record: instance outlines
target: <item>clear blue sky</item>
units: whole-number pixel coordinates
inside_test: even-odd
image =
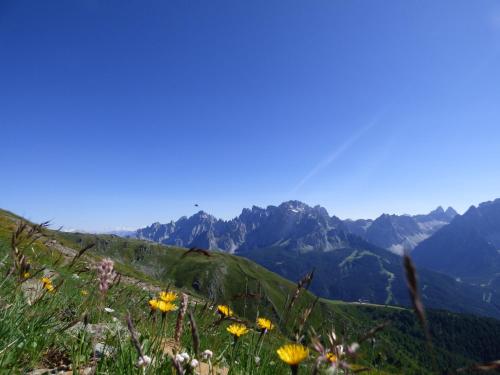
[[[230,219],[246,206],[276,204],[291,198],[321,205],[340,217],[374,217],[382,213],[421,213],[440,205],[451,205],[461,212],[470,205],[500,196],[500,3],[495,0],[434,0],[224,1],[147,1],[38,1],[6,0],[0,1],[0,206],[35,220],[51,219],[67,228],[98,230],[145,225],[157,220],[162,222],[195,212],[194,203],[214,215]]]

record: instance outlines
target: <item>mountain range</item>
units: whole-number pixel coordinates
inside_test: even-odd
[[[190,217],[184,217],[166,224],[154,223],[150,226],[137,230],[135,237],[170,245],[190,247],[196,246],[233,253],[271,245],[278,240],[297,238],[296,248],[301,251],[317,249],[333,249],[337,246],[326,240],[325,234],[333,228],[357,235],[369,242],[398,254],[411,250],[420,242],[429,237],[436,231],[450,222],[458,214],[450,206],[446,211],[440,207],[426,215],[390,215],[384,214],[374,220],[342,220],[335,216],[330,216],[325,208],[319,206],[311,207],[299,201],[287,201],[278,206],[269,206],[265,209],[255,206],[250,209],[245,208],[239,216],[231,220],[225,221],[201,211]]]
[[[165,244],[186,247],[199,247],[222,251],[246,257],[293,281],[312,269],[316,270],[311,290],[323,297],[351,301],[359,300],[382,304],[410,305],[400,257],[394,253],[411,250],[418,261],[423,300],[428,306],[456,311],[498,316],[500,309],[500,291],[495,286],[495,279],[489,278],[490,283],[479,283],[459,278],[461,273],[447,272],[448,264],[431,263],[433,250],[424,250],[438,233],[446,233],[451,224],[464,220],[451,207],[446,210],[440,207],[426,215],[383,215],[374,220],[342,220],[335,216],[330,216],[325,208],[318,206],[312,207],[298,201],[287,201],[278,206],[258,207],[243,210],[239,216],[227,222],[201,211],[190,217],[183,217],[176,221],[165,224],[155,223],[136,232],[136,237]],[[494,230],[485,237],[496,239]],[[489,272],[494,276],[496,267],[492,266]],[[439,258],[443,258],[443,253],[435,252]],[[489,258],[481,263],[492,264]],[[491,248],[484,253],[492,256]],[[430,254],[427,258],[424,253]]]
[[[447,225],[438,230],[434,235],[423,241],[414,249],[413,256],[419,266],[448,274],[460,280],[474,284],[488,286],[500,291],[500,198],[496,200],[482,203],[477,206],[472,206],[462,215],[457,216]]]
[[[397,254],[401,254],[407,251],[411,251],[422,241],[426,239],[442,227],[450,223],[457,213],[451,206],[445,210],[441,207],[438,208],[426,215],[394,215],[384,214],[374,220],[345,220],[344,224],[349,232],[356,234],[376,245],[387,249]]]

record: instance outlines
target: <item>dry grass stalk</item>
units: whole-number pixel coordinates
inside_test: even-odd
[[[80,268],[74,271],[75,274],[80,275],[83,273],[87,273],[87,272],[91,271],[91,268],[85,265],[83,266],[81,267],[83,268]]]
[[[27,258],[24,253],[24,249],[31,247],[36,241],[43,237],[43,229],[49,225],[49,221],[36,225],[29,226],[25,221],[20,221],[15,229],[12,233],[11,240],[11,252],[14,263],[14,271],[10,274],[17,272],[19,280],[23,280],[25,275],[30,271],[31,266]]]
[[[229,321],[237,323],[246,325],[250,325],[250,323],[248,320],[239,318],[234,316],[220,316],[220,318],[215,321],[212,325],[212,327],[216,327],[220,325],[222,322]]]
[[[361,343],[371,338],[372,338],[379,332],[386,328],[390,323],[389,321],[386,321],[372,328],[358,339],[358,343],[362,344]]]
[[[416,269],[412,260],[406,252],[404,255],[404,266],[406,275],[407,283],[408,288],[414,309],[425,335],[428,349],[432,360],[433,368],[437,370],[437,365],[435,356],[435,352],[434,352],[430,333],[426,318],[424,306],[421,299],[418,286],[418,279]]]
[[[176,345],[179,345],[183,329],[183,324],[185,316],[187,311],[188,303],[188,296],[184,293],[182,293],[181,298],[180,307],[179,309],[177,318],[175,331],[174,338]]]
[[[309,307],[305,308],[301,315],[299,319],[299,328],[298,332],[300,336],[310,316],[316,305],[319,300],[319,297],[316,297]]]
[[[127,325],[129,331],[131,336],[131,340],[134,346],[138,353],[139,357],[140,358],[144,358],[144,354],[141,346],[139,341],[131,319],[130,313],[128,313],[126,317]]]
[[[300,279],[298,283],[294,294],[289,304],[288,309],[291,309],[294,305],[299,297],[301,292],[308,289],[312,281],[314,274],[314,268],[312,271],[308,273],[301,279]]]
[[[183,254],[182,253],[181,259],[185,257],[190,254],[199,254],[203,255],[207,257],[211,257],[212,255],[210,252],[210,251],[204,249],[193,247],[191,248]]]
[[[290,300],[288,295],[287,298],[287,302],[285,305],[285,316],[283,326],[287,325],[290,314],[290,312],[298,299],[302,291],[308,289],[312,281],[314,273],[314,268],[312,271],[306,274],[303,278],[298,281],[295,291]]]
[[[200,342],[198,330],[192,311],[189,311],[189,318],[191,329],[192,338],[193,344],[193,349],[196,355],[196,357],[199,357],[199,352]]]
[[[59,265],[64,258],[64,257],[63,253],[59,253],[58,257],[57,258],[53,263],[54,267],[55,266]]]
[[[69,268],[73,268],[72,267],[79,258],[87,251],[95,246],[95,243],[91,243],[93,244],[90,244],[81,249],[73,258],[69,265]]]
[[[425,311],[419,292],[418,285],[417,273],[413,262],[408,254],[404,254],[404,266],[406,275],[407,283],[408,288],[413,306],[416,314],[425,333],[426,337],[430,340],[430,335],[428,329]]]

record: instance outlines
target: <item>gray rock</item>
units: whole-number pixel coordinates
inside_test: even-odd
[[[87,324],[86,327],[81,321],[66,331],[70,334],[77,335],[85,331],[89,335],[97,342],[103,342],[107,338],[117,336],[128,339],[130,335],[128,329],[119,321],[108,323]]]

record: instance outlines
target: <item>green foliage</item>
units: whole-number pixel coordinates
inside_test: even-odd
[[[208,256],[198,253],[186,253],[185,249],[167,247],[143,241],[85,234],[60,233],[46,230],[46,238],[55,240],[75,253],[92,242],[96,245],[72,266],[68,255],[62,258],[58,249],[43,241],[36,241],[26,253],[35,271],[45,267],[45,272],[49,271],[57,290],[53,293],[43,291],[40,274],[20,284],[14,277],[0,279],[0,367],[14,373],[23,373],[36,368],[53,368],[62,364],[72,365],[73,369],[94,366],[98,373],[138,374],[143,372],[134,365],[139,357],[126,329],[125,316],[130,313],[144,353],[155,359],[145,373],[174,373],[170,356],[172,339],[177,313],[151,314],[147,302],[157,294],[156,290],[168,288],[188,294],[199,331],[201,350],[209,349],[214,352],[213,364],[223,368],[231,368],[231,374],[286,374],[290,369],[277,358],[276,349],[283,343],[294,341],[306,308],[313,306],[316,296],[306,291],[302,292],[293,307],[289,307],[296,285],[246,259],[214,251]],[[354,366],[371,368],[366,374],[422,374],[441,373],[480,361],[493,360],[500,351],[500,321],[439,311],[427,311],[434,347],[429,348],[418,324],[411,311],[398,307],[343,303],[338,301],[319,300],[301,331],[307,344],[313,336],[312,330],[323,337],[333,330],[347,343],[358,341],[373,327],[384,322],[391,323],[373,338],[362,342],[358,357],[351,362]],[[116,261],[116,269],[124,276],[105,296],[98,291],[94,266],[101,257],[110,257]],[[214,307],[221,303],[230,305],[240,319],[251,328],[250,333],[240,338],[236,345],[226,329],[230,322],[220,321]],[[0,274],[5,275],[12,265],[9,259],[9,234],[15,226],[15,216],[0,212]],[[276,329],[267,333],[261,343],[254,323],[257,316],[266,316],[278,325]],[[180,349],[194,356],[195,352],[189,324],[185,319]],[[82,328],[83,322],[93,326],[107,327],[99,340]],[[31,305],[27,303],[27,285],[43,292],[37,294]],[[98,360],[93,359],[96,343],[103,343],[105,355]],[[311,358],[299,368],[304,373],[309,373],[315,356],[311,348]],[[104,307],[112,308],[114,312],[105,312]]]

